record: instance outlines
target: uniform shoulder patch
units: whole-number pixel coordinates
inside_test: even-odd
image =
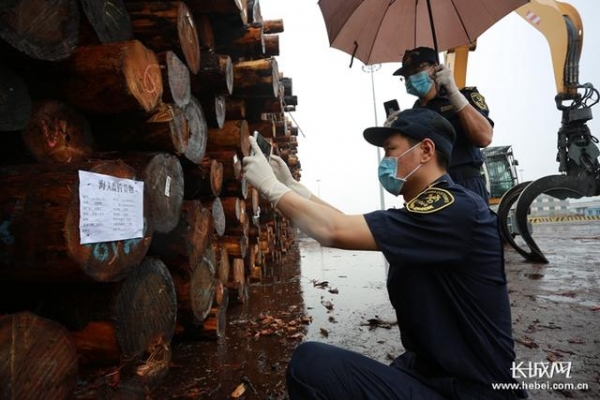
[[[424,214],[433,213],[441,210],[449,206],[454,202],[454,198],[452,194],[446,190],[434,187],[430,187],[424,191],[416,198],[406,204],[406,209],[410,212]]]
[[[485,99],[480,93],[476,92],[472,92],[470,95],[472,101],[479,109],[483,111],[487,111],[488,107],[485,101]]]

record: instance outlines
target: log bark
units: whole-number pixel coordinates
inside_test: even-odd
[[[187,5],[182,1],[161,2],[129,2],[125,5],[130,16],[135,37],[157,53],[169,50],[173,50],[181,55],[192,73],[196,74],[199,70],[201,57],[199,40],[194,19]]]
[[[247,218],[245,208],[245,201],[237,197],[221,197],[221,200],[226,220],[226,226],[233,225],[238,225]]]
[[[257,58],[264,57],[265,51],[265,42],[262,25],[258,24],[244,26],[240,28],[231,29],[221,32],[215,32],[216,44],[216,52],[230,55],[232,59],[247,58]]]
[[[184,108],[184,113],[189,129],[189,136],[186,148],[183,154],[187,159],[194,163],[199,163],[204,157],[207,145],[208,135],[208,129],[206,120],[200,103],[197,98],[192,95],[190,101]]]
[[[192,266],[199,265],[206,250],[209,246],[211,235],[213,231],[213,218],[210,210],[203,207],[199,200],[183,201],[178,225],[168,233],[155,233],[149,250],[149,254],[158,257],[165,262],[171,271],[175,270],[179,265],[187,265]]]
[[[211,196],[215,197],[220,195],[222,189],[223,179],[223,165],[215,159],[206,158],[198,165],[186,164],[184,168],[185,184],[184,197],[187,199],[196,199]]]
[[[246,256],[249,242],[247,236],[232,236],[224,235],[221,239],[221,243],[227,250],[229,256],[236,258],[236,257],[242,259]],[[234,263],[234,265],[234,275],[236,272]]]
[[[174,103],[180,107],[184,107],[190,100],[191,91],[190,84],[190,73],[189,69],[173,51],[168,50],[157,55],[161,69],[161,73],[163,84],[163,95],[162,99],[164,103]]]
[[[235,62],[234,65],[234,78],[233,95],[240,97],[264,97],[272,99],[277,99],[279,95],[279,74],[277,61],[273,58]]]
[[[59,73],[53,76],[52,91],[56,91],[64,100],[73,105],[77,105],[78,109],[91,114],[116,114],[124,112],[149,112],[157,106],[162,96],[163,89],[159,63],[156,54],[137,40],[78,47],[71,57],[58,65]]]
[[[21,312],[0,317],[0,386],[2,390],[2,398],[9,399],[36,399],[41,396],[54,399],[65,399],[71,397],[76,386],[78,374],[78,364],[76,347],[67,329],[56,322],[41,317],[29,312]]]
[[[280,54],[279,35],[268,34],[270,35],[264,35],[264,57],[270,57],[279,56]]]
[[[134,151],[167,152],[178,155],[183,155],[187,150],[190,133],[184,110],[174,104],[161,104],[148,118],[142,119],[128,115],[121,115],[117,118],[96,118],[90,119],[95,142],[100,150],[105,151],[119,150],[124,151]]]
[[[214,151],[232,149],[238,151],[240,155],[247,156],[250,154],[249,132],[248,123],[244,120],[227,120],[222,129],[208,129],[208,146]]]
[[[249,121],[248,123],[250,132],[258,131],[263,137],[268,138],[272,138],[276,135],[275,126],[275,122],[271,120],[260,120],[256,121]]]
[[[224,180],[223,187],[221,192],[221,196],[226,197],[239,197],[243,199],[246,199],[248,195],[249,185],[245,179],[241,178],[242,179],[236,179]]]
[[[4,190],[0,202],[0,214],[3,220],[0,244],[0,274],[3,280],[38,281],[116,281],[122,279],[136,268],[145,255],[151,240],[152,231],[146,195],[144,210],[144,237],[132,239],[81,245],[80,240],[79,222],[80,216],[78,169],[129,179],[136,179],[136,172],[124,162],[97,160],[79,164],[56,164],[51,169],[42,164],[37,164],[0,168],[0,181]]]
[[[246,119],[246,103],[244,99],[238,99],[229,97],[231,98],[227,98],[225,105],[226,109],[225,116],[226,114],[226,119],[233,120],[237,120]]]
[[[229,280],[230,269],[231,269],[230,265],[229,256],[226,248],[219,243],[212,243],[213,252],[214,252],[216,260],[215,267],[216,265],[216,275],[223,285]]]
[[[220,1],[206,0],[187,0],[190,9],[194,10],[194,13],[207,14],[219,14],[218,22],[234,26],[242,26],[248,24],[247,0],[224,0]]]
[[[265,34],[275,34],[284,32],[284,24],[283,19],[278,19],[274,20],[263,20],[262,23]]]
[[[24,129],[30,117],[32,105],[31,100],[26,83],[22,78],[11,70],[0,65],[0,131],[16,131]]]
[[[130,17],[122,1],[123,0],[80,0],[83,11],[95,33],[100,43],[109,43],[133,40],[134,38]]]
[[[118,153],[104,153],[101,158],[108,159],[120,159],[136,170],[136,174],[144,183],[144,188],[148,201],[149,217],[155,232],[166,233],[175,228],[179,221],[184,193],[184,176],[181,164],[176,156],[166,153],[130,152]]]
[[[78,43],[79,25],[79,10],[76,0],[21,0],[5,7],[0,8],[0,37],[19,51],[33,58],[42,60],[53,61],[63,60],[72,55]]]
[[[210,20],[209,15],[205,14],[194,14],[195,21],[199,39],[201,52],[207,52],[214,53],[215,45],[215,41],[214,34]],[[201,53],[201,61],[203,57]]]
[[[46,100],[35,103],[30,120],[22,133],[24,142],[37,161],[45,163],[74,163],[86,161],[90,158],[93,152],[93,138],[89,124],[86,118],[73,108],[63,102],[55,100]]]
[[[273,99],[271,98],[260,98],[255,97],[251,98],[246,98],[246,110],[247,120],[262,120],[265,114],[283,114],[284,110],[283,103],[282,104],[283,99],[279,97]]]
[[[200,68],[197,74],[191,77],[191,90],[194,95],[198,97],[205,97],[217,95],[221,95],[228,96],[232,94],[234,82],[234,73],[233,64],[230,56],[226,54],[215,54],[211,52],[203,52]]]

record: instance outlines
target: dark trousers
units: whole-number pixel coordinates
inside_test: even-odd
[[[304,399],[335,400],[385,399],[454,400],[512,400],[517,398],[513,392],[495,391],[485,385],[460,381],[452,377],[432,378],[425,378],[412,370],[414,354],[407,352],[398,358],[390,365],[382,363],[355,352],[317,342],[306,342],[299,345],[293,354],[287,370],[287,386],[290,400]]]
[[[361,399],[424,399],[439,400],[448,399],[438,392],[405,372],[357,353],[326,344],[314,342],[306,342],[299,345],[293,355],[287,370],[287,382],[288,392],[291,400],[302,399],[356,400]]]

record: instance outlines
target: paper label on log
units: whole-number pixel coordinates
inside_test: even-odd
[[[164,193],[166,197],[170,197],[170,191],[171,177],[167,175],[166,179],[165,188],[165,193]]]
[[[79,171],[80,224],[79,222],[81,244],[116,241],[143,237],[144,224],[143,217],[143,204],[144,182],[84,171]]]

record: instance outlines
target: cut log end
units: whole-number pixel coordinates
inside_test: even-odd
[[[178,23],[179,41],[187,64],[190,70],[193,74],[197,74],[200,68],[200,47],[197,29],[196,28],[192,14],[184,2],[180,2],[179,4]]]
[[[139,41],[130,41],[128,46],[123,46],[122,49],[124,57],[124,73],[130,93],[137,99],[141,107],[147,112],[151,111],[158,105],[163,93],[162,77],[159,63],[156,54],[151,50],[142,45]]]

